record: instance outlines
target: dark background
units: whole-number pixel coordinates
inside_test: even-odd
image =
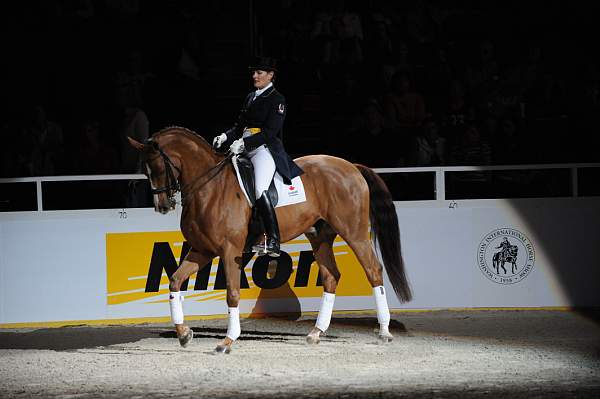
[[[169,125],[188,127],[209,140],[233,124],[246,93],[252,90],[248,65],[251,55],[270,55],[280,60],[276,86],[287,98],[288,110],[284,134],[285,149],[293,156],[320,153],[336,155],[374,167],[598,162],[599,138],[598,6],[592,2],[547,0],[524,1],[292,1],[89,1],[17,1],[2,12],[3,86],[1,177],[83,174],[136,173],[139,169],[124,143],[124,135],[149,135]],[[475,182],[482,176],[463,176],[466,181]],[[398,88],[403,76],[410,87]]]

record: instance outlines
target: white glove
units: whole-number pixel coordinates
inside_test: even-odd
[[[227,141],[227,135],[224,133],[223,133],[218,136],[215,137],[212,144],[213,148],[218,149],[223,143]]]
[[[236,140],[232,143],[230,147],[230,151],[234,154],[238,154],[242,153],[245,149],[244,143],[244,139],[243,138],[239,138],[241,139]]]

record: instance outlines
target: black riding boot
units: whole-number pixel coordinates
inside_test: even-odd
[[[254,247],[258,252],[265,252],[273,257],[278,257],[280,254],[280,236],[277,218],[274,208],[267,194],[267,191],[264,191],[259,199],[257,199],[255,205],[264,225],[266,236],[266,241],[264,246]]]

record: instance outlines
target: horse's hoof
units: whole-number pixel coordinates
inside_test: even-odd
[[[306,338],[307,343],[312,345],[315,344],[315,345],[320,343],[320,337],[318,336],[312,335],[308,335]]]
[[[383,344],[391,343],[393,340],[393,336],[390,334],[380,334],[378,335],[379,341],[382,345]]]
[[[180,345],[185,348],[193,338],[193,330],[189,329],[188,329],[185,334],[180,337],[178,337]]]
[[[217,345],[217,347],[215,349],[215,353],[220,354],[229,354],[231,351],[231,347],[228,345]]]

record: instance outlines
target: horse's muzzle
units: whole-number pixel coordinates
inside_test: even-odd
[[[155,210],[163,215],[168,213],[169,211],[173,209],[172,207],[162,206],[158,206]]]

